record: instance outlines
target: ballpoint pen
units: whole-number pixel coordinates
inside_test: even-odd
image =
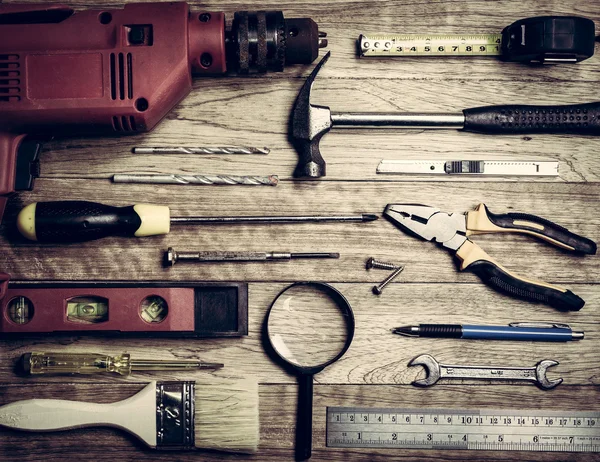
[[[561,342],[584,339],[584,332],[573,331],[568,324],[560,323],[536,322],[517,322],[504,326],[466,325],[454,324],[420,324],[416,326],[404,326],[393,329],[392,332],[399,335],[413,337],[453,338],[466,339],[503,340],[538,341]]]

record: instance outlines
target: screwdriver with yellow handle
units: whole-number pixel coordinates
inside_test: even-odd
[[[169,207],[159,205],[143,204],[121,207],[116,207],[88,201],[56,201],[32,203],[22,209],[17,218],[17,227],[20,233],[29,240],[43,242],[82,242],[109,236],[131,236],[140,237],[165,234],[169,233],[171,224],[186,224],[190,225],[207,224],[251,223],[344,222],[365,222],[377,220],[378,216],[374,214],[365,214],[346,216],[244,216],[222,217],[171,217]]]
[[[91,353],[66,353],[44,352],[30,352],[22,355],[16,366],[20,374],[28,375],[94,374],[108,372],[126,376],[135,371],[179,371],[219,369],[224,366],[220,363],[209,363],[198,360],[143,360],[131,359],[130,355],[126,353],[113,356],[105,354]]]

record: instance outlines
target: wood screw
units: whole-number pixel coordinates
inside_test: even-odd
[[[392,281],[403,271],[404,267],[405,266],[400,266],[395,269],[386,279],[377,286],[373,286],[373,293],[377,295],[380,295],[385,287]]]
[[[399,268],[399,266],[391,263],[379,261],[372,257],[367,260],[366,264],[366,268],[369,269],[373,268],[378,269],[384,269],[393,271]]]

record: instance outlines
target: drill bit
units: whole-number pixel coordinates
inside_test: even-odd
[[[113,177],[113,182],[118,183],[134,183],[157,184],[180,184],[185,185],[189,184],[200,185],[255,185],[276,186],[279,180],[277,175],[263,176],[246,176],[224,175],[190,175],[168,174],[115,174]]]
[[[194,252],[179,252],[171,247],[164,253],[164,264],[167,266],[172,266],[179,261],[212,262],[230,262],[253,261],[287,260],[299,258],[340,258],[340,253],[299,253],[277,252],[228,252],[216,251]]]
[[[265,154],[263,155],[269,154],[270,149],[266,147],[261,148],[257,147],[240,146],[222,147],[192,147],[168,146],[166,147],[134,147],[132,151],[133,153],[142,154]]]

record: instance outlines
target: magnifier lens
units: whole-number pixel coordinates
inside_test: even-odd
[[[271,308],[268,320],[269,341],[278,354],[291,364],[302,367],[312,367],[322,365],[334,359],[345,347],[348,337],[348,312],[340,307],[337,302],[328,291],[321,287],[313,285],[297,285],[290,288],[280,295]]]

